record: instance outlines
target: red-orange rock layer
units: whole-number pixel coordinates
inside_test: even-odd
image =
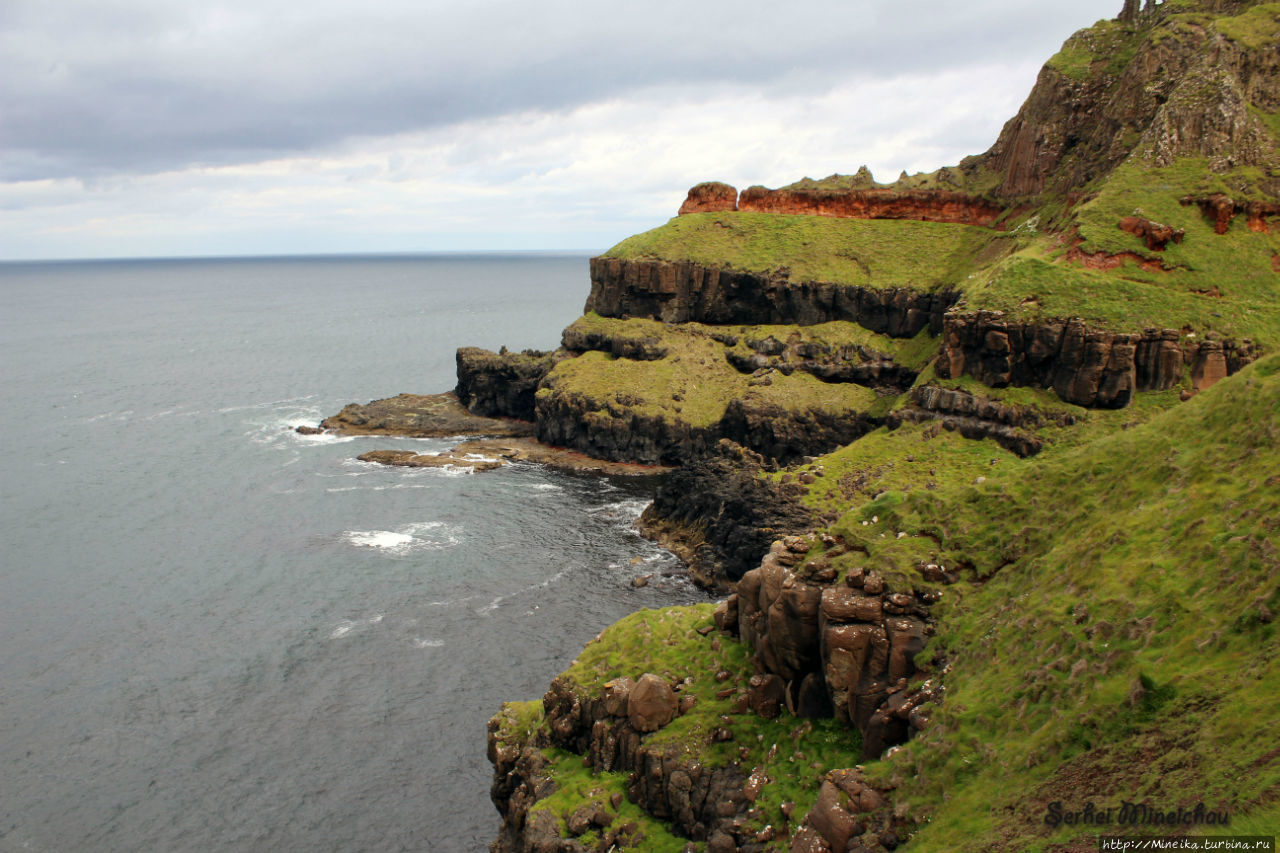
[[[1110,270],[1118,268],[1127,261],[1131,261],[1139,265],[1144,271],[1166,271],[1170,270],[1161,261],[1145,257],[1135,252],[1124,252],[1113,254],[1101,251],[1092,253],[1084,252],[1078,245],[1067,252],[1066,259],[1071,262],[1096,270]]]
[[[1136,216],[1126,216],[1120,220],[1118,227],[1122,230],[1132,234],[1144,240],[1148,249],[1154,251],[1163,251],[1169,242],[1180,243],[1185,235],[1185,231],[1181,229],[1175,229],[1169,226]]]
[[[770,190],[760,186],[743,190],[738,199],[738,210],[780,214],[824,216],[842,218],[911,220],[993,227],[1004,211],[1003,207],[991,201],[952,191],[924,190],[856,190],[834,191],[806,190]]]
[[[1182,205],[1197,205],[1204,215],[1213,222],[1217,235],[1225,234],[1235,216],[1241,213],[1246,214],[1248,230],[1258,233],[1267,233],[1269,229],[1267,219],[1280,216],[1280,203],[1255,201],[1239,202],[1223,194],[1219,193],[1206,197],[1198,197],[1188,196],[1181,199]]]
[[[708,212],[732,211],[737,209],[738,191],[734,186],[719,182],[705,182],[694,186],[689,190],[687,198],[678,211],[678,215]]]

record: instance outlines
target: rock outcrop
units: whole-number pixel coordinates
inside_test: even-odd
[[[1179,157],[1207,157],[1212,171],[1221,172],[1238,165],[1271,165],[1276,154],[1272,135],[1250,108],[1250,104],[1266,112],[1280,111],[1280,64],[1273,51],[1255,50],[1205,26],[1164,26],[1165,17],[1188,10],[1181,4],[1161,4],[1128,22],[1129,29],[1083,30],[1067,41],[1062,54],[1045,65],[1020,112],[1005,125],[996,143],[984,154],[962,162],[962,170],[972,175],[984,169],[999,174],[998,197],[1013,199],[1051,190],[1070,191],[1101,177],[1134,153],[1156,165],[1169,165]],[[1133,55],[1118,67],[1112,60],[1127,47]],[[1224,12],[1222,3],[1200,2],[1205,11]],[[1161,27],[1163,38],[1146,38],[1143,34]],[[1234,4],[1235,13],[1257,1]],[[1085,64],[1079,70],[1069,67],[1072,62]]]
[[[1169,242],[1181,243],[1186,233],[1183,229],[1177,229],[1139,216],[1127,216],[1122,218],[1118,224],[1120,229],[1143,239],[1147,248],[1152,251],[1163,251]]]
[[[1005,207],[995,202],[959,192],[942,190],[903,190],[881,189],[857,190],[773,190],[756,186],[743,190],[738,199],[738,210],[780,214],[825,216],[837,218],[911,220],[993,227],[1005,212]]]
[[[671,704],[678,692],[660,676],[645,674],[637,680],[622,678],[606,683],[599,694],[589,694],[561,677],[553,681],[543,700],[549,734],[547,743],[503,744],[497,739],[498,719],[490,723],[489,754],[496,771],[490,795],[505,820],[502,833],[491,849],[497,853],[544,849],[531,846],[531,839],[545,836],[559,845],[544,848],[552,851],[586,849],[567,846],[558,833],[550,834],[528,824],[529,807],[551,793],[540,746],[554,746],[583,757],[583,763],[598,772],[630,772],[627,797],[651,815],[667,822],[677,834],[702,842],[722,836],[736,852],[740,817],[751,805],[744,788],[748,776],[736,764],[710,766],[684,756],[678,747],[648,745],[644,735],[667,724],[679,710]],[[654,695],[658,695],[659,716],[647,716],[654,706]]]
[[[847,382],[896,394],[909,389],[919,372],[895,361],[891,355],[877,351],[865,345],[834,346],[818,342],[793,339],[783,341],[771,335],[761,338],[746,338],[744,342],[751,354],[728,351],[727,360],[740,372],[759,376],[771,370],[789,374],[799,369],[829,383]]]
[[[863,733],[863,756],[873,759],[927,722],[926,703],[940,699],[940,687],[931,682],[909,692],[907,683],[917,671],[915,657],[933,630],[928,607],[943,594],[936,589],[897,591],[890,589],[882,577],[855,567],[838,584],[830,561],[844,552],[842,544],[834,541],[825,554],[812,561],[805,559],[813,541],[800,536],[776,541],[758,567],[744,574],[736,589],[717,613],[717,624],[738,636],[752,649],[758,670],[781,680],[788,709],[794,714],[831,712]],[[949,577],[938,566],[926,569],[942,582]]]
[[[709,212],[732,211],[737,209],[738,190],[732,186],[719,182],[705,182],[694,186],[689,191],[686,199],[679,209],[678,215]]]
[[[1206,218],[1214,223],[1215,234],[1221,235],[1226,234],[1234,218],[1241,213],[1246,214],[1246,224],[1250,231],[1257,233],[1269,233],[1268,219],[1280,217],[1280,203],[1259,201],[1237,201],[1221,193],[1205,197],[1186,196],[1181,199],[1181,204],[1185,206],[1193,205],[1199,208]]]
[[[724,453],[679,468],[660,485],[652,504],[644,511],[638,525],[640,531],[682,557],[695,580],[704,587],[724,587],[757,566],[772,542],[782,536],[807,530],[814,522],[814,514],[799,502],[797,486],[782,485],[760,476],[762,459],[727,443],[720,448]]]
[[[530,350],[518,354],[505,351],[497,353],[475,347],[462,347],[457,350],[456,356],[458,381],[455,392],[460,402],[473,414],[532,421],[535,413],[534,398],[538,385],[563,354]]]
[[[958,297],[953,292],[925,293],[904,288],[881,289],[817,282],[794,282],[782,274],[766,275],[692,263],[598,257],[590,262],[591,292],[584,310],[608,317],[646,317],[669,323],[694,322],[729,325],[787,324],[812,325],[838,320],[852,321],[872,331],[894,337],[912,337],[926,328],[936,335],[941,331],[943,315]]]
[[[375,435],[421,437],[446,437],[466,434],[504,436],[529,435],[532,431],[532,425],[509,420],[479,416],[467,411],[454,393],[431,395],[402,394],[395,397],[371,401],[367,404],[348,404],[338,414],[325,419],[320,425],[321,429],[344,435]]]
[[[1082,320],[1026,322],[1008,321],[1000,311],[947,315],[941,354],[935,367],[941,379],[970,375],[992,388],[1014,385],[1052,388],[1063,401],[1086,407],[1119,408],[1126,406],[1136,391],[1172,389],[1182,378],[1184,366],[1189,364],[1196,389],[1206,388],[1219,378],[1234,373],[1256,357],[1251,343],[1214,340],[1185,343],[1178,331],[1149,329],[1140,334],[1121,334],[1090,329]]]
[[[918,423],[937,420],[945,430],[957,431],[965,437],[975,440],[990,438],[1012,453],[1024,458],[1035,455],[1043,448],[1044,441],[1031,432],[1047,425],[1069,426],[1075,423],[1075,417],[1067,412],[1046,413],[1028,407],[1009,405],[963,391],[927,384],[911,389],[908,405],[894,412],[889,419],[890,427],[902,422]]]

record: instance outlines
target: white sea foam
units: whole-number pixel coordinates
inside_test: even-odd
[[[617,521],[629,525],[638,519],[650,501],[643,499],[625,499],[618,501],[610,502],[602,505],[590,508],[589,512],[604,519]]]
[[[427,639],[416,637],[412,641],[415,648],[421,649],[442,647],[445,643],[441,640],[435,639]]]
[[[343,620],[329,635],[330,639],[338,639],[343,637],[350,633],[355,626],[355,623],[348,620]]]
[[[343,535],[346,541],[353,546],[371,548],[390,556],[402,556],[419,551],[445,549],[459,544],[461,540],[459,529],[438,521],[409,523],[394,530],[346,531]]]
[[[355,546],[368,547],[387,550],[403,548],[414,541],[414,537],[409,535],[392,531],[349,531],[344,534],[348,541]]]

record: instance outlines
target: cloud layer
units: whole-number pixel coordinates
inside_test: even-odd
[[[1115,0],[1060,4],[1013,2],[828,2],[572,3],[555,0],[441,2],[179,3],[168,0],[60,0],[56,3],[9,0],[0,17],[0,257],[390,250],[497,247],[598,248],[671,213],[688,185],[705,177],[770,185],[870,164],[877,172],[931,169],[986,148],[1029,89],[1039,66],[1073,30],[1114,13]]]

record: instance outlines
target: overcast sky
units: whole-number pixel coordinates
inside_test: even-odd
[[[773,186],[868,165],[880,180],[950,164],[986,149],[1026,96],[1041,65],[1073,31],[1119,12],[1122,0],[973,0],[792,0],[652,0],[573,2],[562,0],[202,0],[4,0],[0,5],[0,259],[505,249],[600,250],[672,216],[689,186],[704,179]]]

